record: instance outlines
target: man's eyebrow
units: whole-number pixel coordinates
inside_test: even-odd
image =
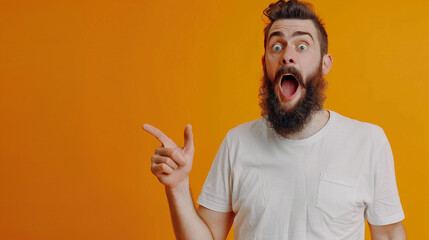
[[[307,35],[311,37],[310,38],[314,41],[314,39],[312,35],[308,32],[302,31],[297,31],[292,34],[292,37],[301,36]],[[271,33],[268,38],[268,42],[271,38],[271,37],[275,36],[279,36],[280,37],[285,38],[285,36],[283,32],[279,31],[274,31],[276,32]]]
[[[301,31],[297,31],[293,33],[292,36],[292,37],[299,36],[307,35],[310,36],[310,37],[313,41],[314,43],[314,39],[312,35],[308,32]]]
[[[271,33],[268,38],[268,42],[269,41],[271,37],[276,36],[278,36],[284,38],[285,37],[284,33],[280,31],[276,31],[276,32]]]

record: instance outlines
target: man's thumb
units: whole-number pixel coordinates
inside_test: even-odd
[[[185,128],[184,137],[185,141],[184,148],[186,151],[192,150],[194,146],[193,145],[193,138],[192,127],[189,123]]]

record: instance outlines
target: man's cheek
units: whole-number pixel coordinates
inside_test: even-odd
[[[276,73],[275,69],[267,68],[269,78],[272,83],[275,83],[275,79]]]

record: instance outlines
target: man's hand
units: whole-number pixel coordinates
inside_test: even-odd
[[[156,149],[154,154],[151,159],[152,160],[151,171],[165,187],[172,189],[184,181],[188,180],[188,175],[191,170],[192,166],[194,151],[192,128],[189,124],[186,126],[184,135],[185,141],[184,148],[180,147],[160,130],[148,124],[144,124],[143,129],[155,137],[161,142],[162,146]]]

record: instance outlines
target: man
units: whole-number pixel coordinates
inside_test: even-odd
[[[328,53],[327,35],[322,23],[309,4],[293,0],[286,2],[281,0],[270,5],[263,13],[271,20],[265,29],[265,53],[262,59],[264,74],[260,91],[260,102],[263,118],[241,125],[229,131],[219,149],[198,200],[199,208],[195,210],[189,189],[189,174],[192,164],[194,150],[191,126],[185,128],[185,146],[181,148],[159,130],[146,124],[142,127],[156,137],[163,144],[152,157],[152,171],[165,186],[177,239],[225,239],[233,222],[235,239],[283,239],[302,240],[323,239],[364,240],[365,218],[369,221],[372,239],[405,239],[405,232],[402,223],[404,216],[397,190],[391,149],[383,130],[378,126],[349,119],[334,112],[323,109],[325,82],[324,76],[328,73],[332,64],[332,58]]]

